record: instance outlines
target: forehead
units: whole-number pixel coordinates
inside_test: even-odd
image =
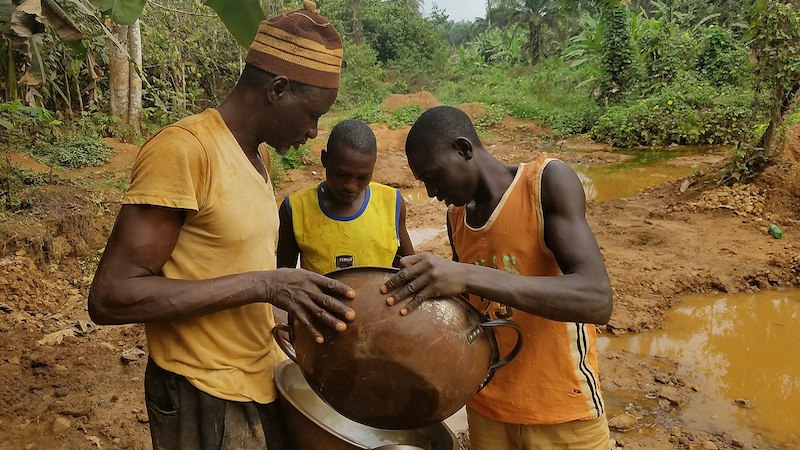
[[[339,168],[355,168],[362,169],[367,167],[371,170],[375,163],[377,158],[377,154],[369,154],[355,150],[347,146],[334,144],[328,148],[330,165]]]
[[[324,113],[328,111],[336,99],[338,91],[337,89],[332,89],[320,88],[312,86],[304,86],[300,92],[300,95],[304,101],[310,108]]]
[[[445,161],[446,157],[445,152],[431,147],[425,147],[407,153],[407,155],[409,166],[414,174],[421,174],[432,171],[437,171],[448,166]]]

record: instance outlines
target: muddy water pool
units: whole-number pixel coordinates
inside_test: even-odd
[[[616,153],[628,155],[631,159],[621,163],[609,164],[573,164],[572,166],[583,185],[587,201],[601,201],[632,196],[646,188],[658,185],[665,182],[690,176],[708,166],[707,156],[724,152],[724,147],[677,147],[669,150],[657,149],[641,149],[621,150]]]
[[[678,376],[699,391],[690,398],[691,405],[683,409],[679,417],[687,427],[705,430],[740,430],[742,438],[755,442],[762,440],[789,448],[800,448],[800,330],[800,288],[780,291],[764,291],[754,294],[689,295],[681,297],[681,303],[667,312],[663,329],[654,332],[598,338],[598,348],[601,352],[606,349],[625,350],[639,354],[663,356],[678,361],[680,365]]]
[[[604,164],[570,164],[581,181],[588,201],[601,201],[632,196],[644,189],[669,181],[689,176],[707,167],[708,161],[714,159],[706,157],[725,153],[725,147],[691,147],[687,146],[668,149],[621,149],[615,152],[626,155],[630,158],[622,163]],[[420,205],[437,200],[428,197],[425,188],[402,189],[403,198],[411,205]],[[553,157],[558,158],[558,153],[552,153]],[[562,151],[575,152],[569,148]]]

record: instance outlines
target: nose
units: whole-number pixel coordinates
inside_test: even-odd
[[[354,179],[349,179],[344,185],[344,187],[345,191],[352,194],[353,193],[358,192],[358,182]]]
[[[438,190],[431,184],[426,183],[425,186],[428,197],[431,198],[435,197],[438,192]]]
[[[314,139],[317,137],[318,133],[318,121],[314,121],[312,127],[308,130],[307,135],[309,139]]]

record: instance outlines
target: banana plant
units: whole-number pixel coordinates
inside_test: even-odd
[[[251,43],[257,31],[259,22],[265,18],[264,10],[258,0],[205,0],[203,3],[214,11],[226,27],[232,34],[241,46],[248,47]],[[90,0],[91,4],[106,15],[115,23],[121,25],[131,25],[138,19],[146,5],[147,0]]]
[[[16,99],[18,92],[18,84],[23,84],[34,88],[43,85],[46,81],[44,66],[42,60],[42,46],[45,22],[56,32],[60,39],[68,43],[77,43],[83,38],[83,34],[75,23],[54,0],[26,0],[21,2],[14,0],[0,0],[0,34],[6,51],[7,91],[9,99]],[[15,56],[15,51],[20,51],[26,55],[26,71],[20,79],[16,78],[17,62]]]

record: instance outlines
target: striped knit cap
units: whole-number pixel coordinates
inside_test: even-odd
[[[296,82],[323,88],[338,88],[340,71],[342,60],[342,42],[337,31],[318,11],[314,2],[306,0],[303,9],[278,15],[261,22],[256,36],[246,56],[246,62],[274,75],[282,75]]]

